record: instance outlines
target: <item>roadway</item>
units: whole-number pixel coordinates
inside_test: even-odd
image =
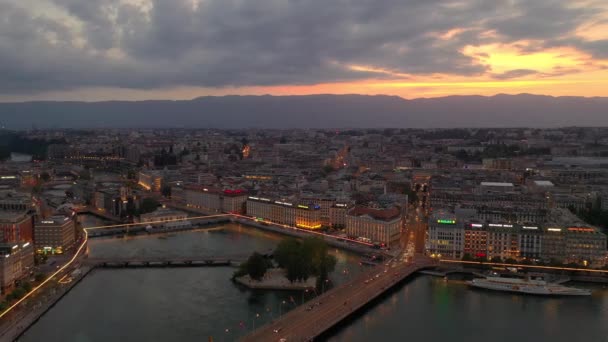
[[[435,266],[432,262],[421,256],[410,262],[405,263],[398,260],[394,260],[388,263],[374,267],[341,286],[333,289],[315,298],[306,304],[298,307],[284,315],[279,319],[264,326],[241,339],[241,341],[311,341],[341,321],[373,300],[392,287],[420,269]]]

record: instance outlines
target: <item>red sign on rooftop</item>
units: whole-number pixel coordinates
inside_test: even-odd
[[[237,189],[233,190],[227,189],[222,192],[226,195],[236,195],[245,194],[246,191],[242,189]]]

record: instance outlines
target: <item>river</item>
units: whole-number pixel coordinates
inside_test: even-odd
[[[209,268],[123,269],[102,269],[93,271],[23,336],[21,341],[147,341],[206,341],[210,336],[215,341],[233,341],[250,330],[289,310],[306,299],[299,292],[252,291],[233,284],[229,279],[234,269],[229,267]],[[504,341],[576,341],[582,338],[588,341],[608,341],[608,290],[599,288],[590,298],[542,298],[471,290],[461,283],[419,275],[388,294],[373,306],[336,329],[328,339],[332,341],[465,341],[469,342]],[[127,255],[131,256],[167,253],[175,255],[216,254],[239,254],[272,249],[283,237],[238,225],[228,225],[221,229],[182,233],[163,239],[145,236],[123,239],[114,238],[94,239],[89,244],[91,256]],[[357,256],[346,252],[333,250],[339,262],[331,278],[337,284],[360,271]],[[99,224],[87,218],[85,225]]]
[[[23,335],[20,341],[181,341],[200,341],[212,336],[215,341],[230,341],[284,313],[314,296],[313,292],[307,293],[291,291],[253,291],[232,283],[230,279],[235,267],[200,267],[196,268],[103,269],[95,270],[89,275]],[[239,225],[230,224],[220,228],[171,234],[161,239],[158,235],[123,238],[97,238],[89,240],[89,252],[92,257],[116,256],[167,255],[180,256],[249,254],[254,251],[264,252],[273,249],[283,237],[279,235]],[[366,267],[358,265],[359,257],[349,252],[331,249],[338,261],[336,269],[331,276],[333,283],[340,284]],[[102,224],[88,217],[84,221],[85,227]]]

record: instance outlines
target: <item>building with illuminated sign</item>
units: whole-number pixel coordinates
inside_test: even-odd
[[[308,229],[318,229],[322,227],[321,208],[319,205],[310,203],[312,204],[298,204],[295,210],[296,216],[296,220],[295,225],[298,227]]]
[[[546,261],[553,260],[566,263],[573,263],[597,265],[601,266],[605,264],[607,255],[606,247],[607,241],[606,235],[600,232],[596,228],[590,227],[549,227],[544,230],[542,256]]]
[[[464,225],[464,245],[463,256],[467,255],[478,258],[487,258],[488,232],[485,228],[484,224],[478,223],[465,224]]]
[[[0,241],[4,243],[31,242],[33,241],[33,221],[32,214],[26,211],[6,211],[2,210],[0,213]]]
[[[11,291],[14,287],[15,281],[23,278],[29,274],[29,272],[34,265],[34,250],[33,245],[29,242],[19,242],[21,243],[0,244],[0,289],[2,294],[5,294]]]
[[[263,220],[269,221],[274,223],[287,225],[307,229],[318,229],[322,227],[321,219],[320,206],[313,204],[300,204],[266,198],[262,197],[250,196],[247,200],[247,215]]]
[[[587,264],[603,266],[606,262],[607,252],[607,238],[605,234],[601,233],[598,229],[590,227],[568,227],[565,232],[566,238],[566,257],[565,262],[575,262],[581,264]]]
[[[221,204],[222,212],[234,213],[238,213],[240,214],[244,213],[244,206],[247,199],[247,192],[242,189],[233,189],[235,190],[226,189],[221,192]]]
[[[198,209],[203,210],[209,213],[218,213],[222,212],[229,213],[244,213],[244,205],[247,200],[247,192],[242,189],[230,189],[222,190],[199,186],[189,186],[184,191],[184,195],[186,206]]]
[[[75,224],[73,220],[66,216],[62,216],[58,215],[47,218],[37,222],[34,231],[34,244],[37,253],[52,254],[61,254],[73,246],[75,242]]]
[[[440,258],[461,259],[463,255],[464,243],[464,226],[456,217],[453,213],[448,213],[444,211],[438,211],[432,215],[429,220],[428,233],[428,237],[426,245],[426,250],[428,255]]]
[[[543,225],[533,224],[523,224],[495,221],[485,222],[475,219],[473,212],[468,218],[462,218],[457,215],[441,210],[433,214],[429,220],[429,230],[426,249],[428,255],[444,258],[458,259],[467,256],[489,260],[495,258],[521,260],[541,260],[547,262],[551,261],[587,265],[603,266],[606,262],[607,254],[606,250],[607,240],[605,235],[593,227],[584,226],[572,226],[568,224],[569,220],[578,220],[567,212],[558,209],[552,211],[552,217],[563,223],[547,222]]]
[[[371,240],[374,243],[383,244],[389,247],[398,244],[400,235],[402,220],[402,212],[400,207],[393,207],[385,209],[377,208],[379,209],[360,206],[355,206],[346,213],[346,234],[353,238],[362,238]]]
[[[346,203],[336,203],[329,208],[329,226],[333,228],[344,228],[346,225],[346,214],[349,209],[349,205]]]
[[[300,201],[304,203],[312,203],[316,204],[320,206],[320,210],[321,224],[326,227],[330,227],[330,209],[336,202],[336,198],[329,196],[316,196],[308,195],[300,197]]]
[[[188,187],[184,190],[185,201],[187,206],[198,209],[203,210],[209,213],[217,213],[221,212],[222,207],[221,202],[221,197],[219,191],[220,190],[203,187],[194,186]]]

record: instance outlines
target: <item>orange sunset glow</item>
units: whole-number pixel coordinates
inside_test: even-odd
[[[470,1],[447,1],[440,5],[410,5],[406,0],[402,5],[375,9],[353,0],[349,8],[371,14],[367,23],[344,13],[347,7],[313,1],[309,8],[324,7],[328,17],[318,19],[319,32],[305,28],[309,19],[305,10],[294,5],[276,6],[272,1],[262,0],[248,4],[230,1],[224,2],[204,1],[178,0],[171,4],[150,0],[124,0],[87,5],[98,15],[94,22],[77,8],[49,0],[33,0],[15,4],[6,10],[5,40],[14,39],[13,44],[30,53],[24,63],[4,67],[21,73],[14,77],[9,73],[0,89],[0,101],[53,100],[108,100],[187,99],[208,95],[250,94],[293,95],[318,94],[386,94],[409,98],[475,94],[482,95],[530,93],[557,96],[608,96],[608,5],[601,1],[542,1],[536,2],[500,1],[494,6],[481,7]],[[57,24],[39,29],[29,27],[30,43],[9,35],[19,23],[11,21],[18,17],[24,22],[38,23],[43,20]],[[229,17],[245,11],[265,12],[271,29],[262,21]],[[164,27],[163,15],[169,20],[172,11],[179,12],[183,20],[178,25]],[[223,25],[205,26],[219,10],[224,16]],[[113,13],[129,13],[129,21],[118,21]],[[43,74],[37,65],[47,65],[50,69]]]

